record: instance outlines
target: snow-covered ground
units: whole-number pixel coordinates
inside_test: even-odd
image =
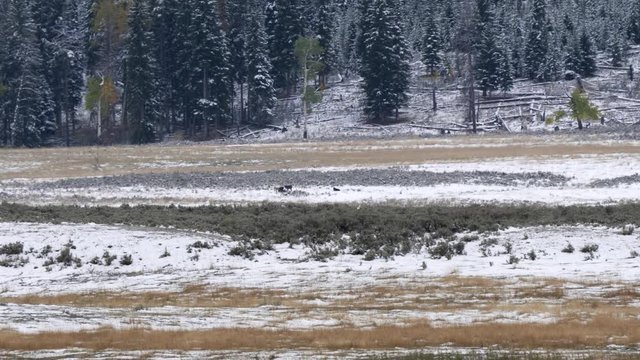
[[[397,298],[379,299],[380,304],[397,304],[397,310],[373,306],[361,309],[356,306],[346,311],[335,311],[335,301],[363,297],[374,287],[424,287],[448,276],[493,278],[507,282],[513,291],[526,282],[517,280],[526,278],[555,279],[565,283],[563,298],[580,299],[602,295],[600,287],[582,287],[574,284],[606,281],[611,290],[625,283],[637,285],[640,274],[640,257],[631,257],[633,251],[640,252],[640,240],[635,236],[623,236],[618,229],[585,226],[506,229],[490,236],[495,241],[493,245],[482,246],[485,237],[467,244],[464,255],[438,260],[430,258],[425,248],[406,256],[364,262],[362,256],[340,255],[325,262],[309,260],[309,250],[301,245],[282,244],[252,259],[228,255],[229,251],[236,243],[224,236],[168,230],[137,229],[119,226],[15,223],[0,223],[0,246],[18,242],[24,245],[23,254],[11,257],[0,254],[0,260],[21,258],[24,265],[13,268],[3,268],[0,280],[0,298],[9,299],[9,303],[0,305],[1,328],[30,332],[61,330],[97,329],[103,326],[122,328],[142,326],[157,329],[204,329],[238,327],[288,329],[348,326],[365,327],[374,324],[399,324],[422,320],[436,326],[485,322],[553,322],[557,318],[552,313],[497,309],[470,306],[466,309],[440,309],[436,307],[404,307],[404,302],[423,295],[409,293]],[[229,288],[279,290],[301,294],[313,294],[312,298],[305,297],[304,304],[312,307],[301,309],[267,301],[256,307],[187,307],[173,306],[124,308],[79,307],[70,305],[11,304],[11,297],[30,295],[44,296],[101,292],[128,293],[155,291],[178,292],[190,284],[204,284],[214,290]],[[67,245],[83,265],[45,264],[49,257],[55,259]],[[110,266],[90,263],[96,257],[102,260],[104,252],[119,256]],[[590,243],[600,247],[592,256],[579,250]],[[209,243],[212,249],[188,249],[197,241]],[[125,266],[118,262],[126,254],[132,255],[133,264]],[[576,248],[574,253],[561,252],[570,243]],[[519,259],[518,264],[508,264],[511,255]],[[51,254],[42,255],[42,249],[51,246]],[[444,292],[433,296],[445,298],[452,295]],[[534,261],[527,254],[532,251],[537,255]],[[511,244],[511,253],[507,254],[507,244]]]
[[[397,185],[392,177],[377,183],[369,181],[363,185],[355,179],[350,179],[348,174],[355,167],[337,167],[313,169],[317,172],[344,172],[340,179],[330,180],[323,184],[307,185],[292,184],[294,191],[285,193],[276,191],[273,184],[266,184],[263,180],[264,174],[259,172],[242,173],[244,178],[254,178],[253,185],[215,184],[201,185],[196,177],[191,180],[172,181],[171,174],[167,174],[164,183],[161,177],[152,183],[143,178],[120,185],[117,178],[101,183],[80,186],[71,182],[66,186],[47,185],[52,180],[28,181],[0,181],[0,200],[30,204],[68,204],[94,206],[99,205],[118,206],[124,203],[133,204],[153,204],[164,205],[175,204],[196,206],[225,203],[279,202],[326,203],[377,203],[395,201],[411,203],[540,203],[557,205],[576,204],[608,204],[640,200],[640,154],[606,154],[605,155],[549,156],[530,158],[509,158],[478,161],[436,161],[424,164],[399,167],[376,167],[394,170],[399,178],[407,171],[428,171],[437,175],[455,172],[469,175],[459,179],[453,178],[427,185]],[[468,177],[478,172],[491,172],[523,175],[525,179],[518,183],[495,183],[485,179],[479,184]],[[563,183],[542,186],[535,182],[526,181],[526,175],[540,173],[561,176],[568,180]],[[283,182],[287,181],[287,170],[278,173]]]

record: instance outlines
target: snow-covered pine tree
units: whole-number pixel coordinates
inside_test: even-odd
[[[427,75],[432,77],[436,76],[436,72],[438,68],[442,63],[441,52],[443,48],[439,30],[433,17],[433,12],[429,12],[426,19],[423,38],[421,46],[422,61],[426,67]]]
[[[152,36],[149,27],[150,14],[144,0],[133,0],[129,10],[129,24],[126,44],[125,69],[125,102],[129,128],[128,130],[130,141],[135,144],[140,144],[154,142],[156,133],[155,124],[157,111],[156,86],[157,82],[153,68],[155,64],[152,54],[151,40]]]
[[[65,0],[33,0],[30,2],[33,20],[36,26],[36,36],[39,42],[39,46],[43,63],[43,71],[46,79],[52,92],[52,99],[54,102],[54,109],[56,120],[56,126],[62,129],[62,101],[63,91],[62,87],[63,79],[61,79],[62,70],[59,66],[59,57],[65,51],[54,39],[59,32],[61,25],[62,14],[64,7]]]
[[[32,19],[31,10],[27,1],[11,1],[9,8],[9,22],[10,36],[8,40],[9,51],[12,55],[8,68],[10,76],[8,80],[10,101],[7,113],[9,117],[11,145],[32,147],[41,146],[47,135],[51,134],[55,129],[54,105],[51,99],[51,91],[43,73],[44,67],[38,42],[35,24]]]
[[[488,93],[498,89],[500,84],[499,77],[499,72],[503,56],[496,42],[496,36],[494,30],[494,15],[491,6],[490,0],[477,0],[477,6],[478,20],[477,29],[478,41],[476,45],[476,73],[478,86],[482,89],[483,95],[486,97]]]
[[[66,145],[70,146],[71,135],[75,133],[76,123],[76,109],[80,104],[82,100],[82,93],[84,89],[84,76],[85,66],[84,41],[87,32],[80,17],[80,4],[78,0],[65,0],[64,7],[60,24],[56,29],[56,34],[53,41],[57,44],[57,49],[56,55],[59,83],[58,89],[53,89],[60,92],[59,99],[61,103],[61,109],[64,119],[62,132],[65,138]]]
[[[9,138],[10,133],[9,128],[10,124],[8,115],[6,109],[8,105],[8,97],[9,89],[7,84],[8,72],[8,68],[10,56],[9,49],[7,40],[0,42],[0,137],[4,146],[9,145],[10,137]],[[8,25],[9,23],[9,0],[0,0],[0,27],[0,39],[9,39],[10,34]]]
[[[297,61],[294,54],[294,46],[295,42],[302,33],[301,15],[298,12],[298,0],[271,0],[267,3],[266,14],[266,30],[268,37],[269,50],[271,62],[273,67],[272,74],[276,88],[281,90],[286,95],[293,94],[297,80]]]
[[[545,72],[541,69],[547,56],[548,48],[548,20],[546,14],[546,0],[534,0],[527,40],[525,47],[525,65],[529,79],[536,80],[544,80],[540,75]]]
[[[361,67],[361,74],[364,79],[364,89],[366,96],[365,112],[372,121],[384,122],[388,116],[395,115],[397,120],[399,113],[399,108],[407,102],[407,91],[409,83],[408,46],[399,27],[399,20],[395,12],[394,3],[390,0],[371,0],[366,9],[361,26],[361,42],[362,46],[360,55]]]
[[[442,65],[442,59],[440,53],[442,49],[442,42],[438,28],[433,18],[433,12],[429,11],[425,22],[423,38],[420,48],[422,55],[422,61],[426,68],[426,74],[430,79],[432,83],[432,110],[436,112],[438,107],[436,94],[437,92],[437,81],[439,74],[438,68]]]
[[[318,0],[317,6],[318,12],[316,22],[315,20],[314,32],[318,40],[320,45],[324,50],[321,56],[320,62],[324,64],[324,66],[318,75],[320,88],[326,88],[328,77],[333,69],[335,60],[335,51],[333,45],[334,23],[335,13],[330,0]]]
[[[358,37],[358,30],[359,10],[354,6],[346,6],[344,2],[339,8],[336,24],[336,32],[333,37],[334,47],[336,53],[335,62],[336,70],[343,76],[348,78],[352,73],[357,71],[358,65],[357,47],[356,45]]]
[[[248,118],[250,122],[259,125],[265,125],[273,122],[274,110],[277,100],[276,98],[273,80],[271,76],[271,66],[268,54],[267,37],[264,27],[262,17],[254,12],[249,16],[248,23],[249,27],[252,31],[248,32],[247,45],[247,61],[248,99]]]
[[[237,118],[238,123],[244,123],[246,119],[245,116],[245,84],[247,81],[247,35],[255,29],[248,27],[249,8],[255,6],[251,1],[245,0],[226,0],[226,13],[228,25],[227,37],[229,46],[230,58],[230,67],[232,74],[233,83],[239,87],[239,93],[240,115],[238,120]],[[235,85],[234,87],[234,96],[235,94]]]
[[[623,41],[617,33],[613,35],[610,40],[608,46],[608,50],[611,60],[611,66],[617,67],[621,67],[623,64],[624,53],[624,48]]]
[[[194,70],[192,67],[192,51],[195,46],[195,39],[191,33],[192,23],[192,16],[194,4],[194,0],[188,0],[180,3],[175,10],[176,24],[175,47],[172,48],[176,58],[175,82],[172,86],[175,88],[178,106],[178,112],[182,122],[182,127],[187,137],[194,137],[196,128],[195,125],[195,104],[202,93],[202,88],[197,89],[197,86],[191,84],[192,73]]]
[[[587,33],[583,31],[580,37],[580,48],[582,56],[579,66],[580,74],[584,77],[589,77],[594,75],[597,69],[595,59],[596,55],[593,43]]]
[[[184,7],[188,8],[187,4],[177,0],[152,0],[150,4],[152,41],[152,52],[157,65],[154,75],[158,88],[158,98],[159,126],[157,130],[162,133],[171,133],[175,131],[177,126],[179,109],[179,91],[181,82],[179,55],[183,52],[182,47],[186,45],[180,42],[182,39],[179,33],[179,28],[184,25],[181,21],[180,10]]]
[[[215,0],[194,0],[192,9],[189,35],[192,39],[190,59],[188,59],[189,79],[188,91],[193,97],[195,110],[194,114],[197,124],[203,126],[205,138],[210,138],[210,125],[214,125],[216,130],[227,123],[230,118],[231,100],[231,77],[228,48],[215,13],[216,5]],[[191,134],[195,134],[195,128],[191,128]]]
[[[631,14],[629,19],[629,23],[627,27],[627,35],[630,41],[635,44],[640,44],[640,1],[634,0],[633,5],[631,9]]]

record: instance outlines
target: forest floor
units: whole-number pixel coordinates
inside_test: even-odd
[[[218,144],[59,149],[2,150],[0,165],[0,311],[0,356],[19,358],[391,358],[416,354],[462,354],[473,359],[498,353],[510,358],[632,358],[640,356],[640,241],[627,224],[638,224],[640,193],[640,142],[614,135],[564,133],[543,135],[499,135],[318,141],[225,145]],[[388,237],[380,248],[357,249],[358,222],[413,210],[405,225],[375,231]],[[453,213],[439,229],[416,233],[413,221],[422,224],[446,212]],[[454,245],[450,258],[435,251],[441,243]],[[225,214],[218,224],[207,215]],[[310,236],[290,236],[307,228]],[[282,210],[291,219],[275,219]],[[258,223],[264,234],[251,230]]]

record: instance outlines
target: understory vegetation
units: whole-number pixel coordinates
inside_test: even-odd
[[[154,206],[88,207],[66,206],[53,206],[33,207],[2,202],[0,206],[0,221],[28,222],[120,224],[151,227],[163,226],[185,230],[207,231],[231,236],[238,244],[235,255],[252,258],[252,252],[269,250],[273,244],[303,244],[311,249],[313,259],[320,260],[334,256],[340,252],[364,256],[365,260],[403,255],[426,246],[434,259],[464,254],[464,243],[470,241],[467,232],[488,233],[509,227],[588,224],[610,226],[623,226],[640,218],[640,203],[628,203],[609,206],[567,206],[549,207],[534,205],[490,205],[444,206],[435,205],[415,206],[329,204],[316,205],[267,203],[247,206],[168,207]]]

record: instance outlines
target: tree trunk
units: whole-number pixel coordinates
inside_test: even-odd
[[[583,123],[581,119],[579,118],[577,118],[578,125],[578,129],[581,130],[583,130]]]
[[[437,110],[437,104],[436,93],[437,89],[435,83],[432,90],[432,95],[433,111],[436,112]]]

